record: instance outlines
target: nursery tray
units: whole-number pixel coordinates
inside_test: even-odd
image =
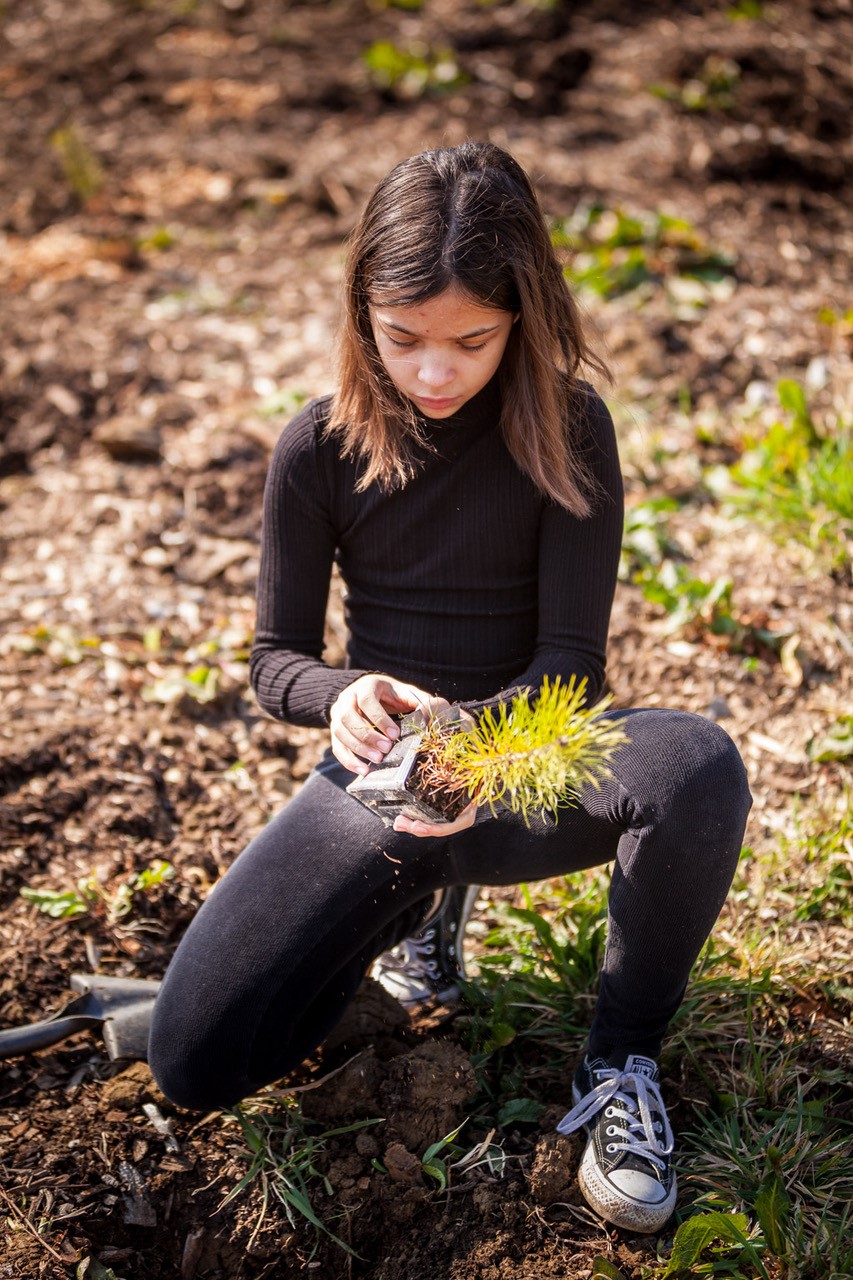
[[[390,828],[398,815],[434,823],[445,823],[446,819],[440,812],[409,791],[406,786],[423,736],[420,732],[405,733],[397,740],[379,765],[372,766],[368,774],[358,777],[346,787],[347,792],[361,803],[375,812]]]

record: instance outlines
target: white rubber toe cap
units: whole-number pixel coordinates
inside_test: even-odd
[[[656,1179],[638,1170],[626,1169],[619,1169],[612,1172],[609,1176],[609,1180],[622,1193],[643,1204],[655,1205],[664,1201],[666,1197],[666,1190]]]

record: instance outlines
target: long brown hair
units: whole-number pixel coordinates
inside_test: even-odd
[[[583,334],[578,308],[566,285],[535,191],[525,171],[509,154],[491,143],[471,143],[424,152],[399,163],[375,189],[351,238],[345,277],[345,314],[339,363],[339,384],[327,430],[340,436],[344,453],[364,461],[360,486],[404,484],[416,471],[414,446],[424,435],[414,405],[397,390],[381,362],[371,324],[369,305],[409,305],[436,297],[454,284],[480,304],[518,314],[498,371],[502,396],[501,430],[513,459],[542,492],[580,517],[589,514],[591,484],[580,453],[573,445],[573,425],[584,414],[585,391],[576,378],[581,363],[608,377],[604,364],[590,352]]]

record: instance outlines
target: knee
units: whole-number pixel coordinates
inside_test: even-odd
[[[696,742],[697,774],[707,792],[724,799],[727,810],[744,823],[752,804],[752,800],[746,768],[737,746],[727,732],[716,723],[702,717],[687,714],[687,718],[692,722],[692,732]]]
[[[155,1082],[168,1100],[176,1105],[189,1110],[208,1111],[233,1106],[247,1091],[234,1087],[229,1079],[227,1052],[193,1036],[192,1029],[169,1015],[168,1011],[155,1006],[148,1046],[148,1060]]]
[[[746,769],[737,747],[727,732],[716,723],[693,713],[678,712],[672,727],[673,743],[681,766],[677,775],[682,796],[701,812],[713,817],[717,824],[727,825],[741,838],[752,801]]]
[[[639,713],[626,721],[626,730],[637,751],[629,779],[621,779],[641,815],[659,818],[666,810],[710,824],[718,830],[727,826],[740,839],[752,801],[746,770],[738,749],[726,731],[713,721],[689,712],[666,710]]]

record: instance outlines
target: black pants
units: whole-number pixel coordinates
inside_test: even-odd
[[[624,712],[629,740],[616,754],[612,777],[599,788],[585,787],[578,807],[561,810],[557,821],[534,819],[530,827],[508,813],[449,838],[421,838],[396,833],[343,791],[351,777],[328,752],[302,789],[241,854],[193,920],[170,965],[155,1010],[149,1049],[151,1066],[163,1091],[176,1103],[196,1109],[230,1105],[298,1064],[322,1042],[349,1003],[372,959],[418,924],[424,897],[443,885],[470,883],[500,886],[577,871],[615,859],[609,902],[608,938],[590,1044],[595,1053],[626,1047],[655,1056],[684,992],[689,973],[716,919],[734,874],[751,800],[744,767],[733,742],[717,725],[691,714],[663,709]]]

